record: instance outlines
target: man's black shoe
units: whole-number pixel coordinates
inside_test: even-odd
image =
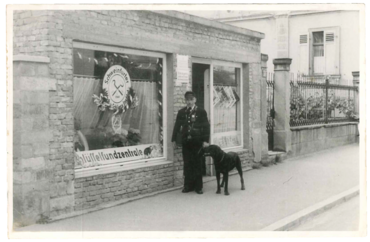
[[[201,190],[196,190],[195,192],[198,194],[203,194],[203,191]]]
[[[183,188],[182,193],[186,193],[190,192],[190,189],[186,188]]]

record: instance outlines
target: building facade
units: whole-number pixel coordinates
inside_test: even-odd
[[[188,90],[193,90],[197,95],[197,105],[205,109],[211,124],[211,143],[220,145],[225,151],[238,151],[245,169],[267,158],[266,116],[262,111],[263,101],[261,62],[261,41],[264,37],[263,33],[220,23],[174,11],[65,11],[48,10],[44,11],[14,11],[13,27],[13,79],[14,83],[13,118],[13,188],[14,222],[18,227],[49,219],[59,219],[118,204],[130,198],[180,186],[183,182],[183,165],[181,149],[173,149],[171,142],[172,130],[177,111],[185,105],[183,95]],[[206,175],[212,175],[212,161],[206,161],[205,167]]]
[[[295,11],[261,12],[257,13],[247,12],[238,12],[221,15],[208,16],[209,18],[232,25],[253,30],[263,30],[265,34],[265,38],[261,43],[261,49],[262,53],[266,53],[271,59],[280,58],[292,58],[291,71],[294,75],[319,76],[331,75],[339,83],[345,85],[352,85],[352,72],[359,70],[360,39],[359,34],[359,11]],[[269,61],[268,66],[268,72],[273,72],[273,63]]]

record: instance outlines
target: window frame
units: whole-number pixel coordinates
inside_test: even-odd
[[[227,147],[222,149],[226,151],[236,150],[240,150],[244,149],[244,137],[243,114],[243,110],[244,106],[243,97],[242,92],[243,94],[243,67],[242,63],[231,62],[218,60],[214,60],[195,57],[192,57],[192,63],[206,64],[210,65],[210,85],[213,89],[214,80],[213,79],[213,69],[215,65],[222,66],[234,67],[239,69],[238,75],[240,86],[240,94],[239,92],[240,100],[240,120],[241,144],[237,146]],[[210,111],[209,115],[210,123],[210,144],[213,144],[214,130],[214,120],[213,116],[214,112],[213,103],[213,92],[211,88],[210,89],[210,95],[209,93],[210,101],[209,99],[210,107]]]
[[[143,50],[138,50],[130,48],[119,47],[106,45],[102,44],[95,44],[76,41],[73,41],[72,48],[75,49],[75,48],[93,50],[110,52],[128,54],[145,56],[152,57],[162,58],[162,100],[163,104],[162,106],[163,112],[162,110],[163,119],[162,117],[163,137],[163,157],[130,161],[123,161],[112,164],[107,164],[107,165],[91,167],[81,168],[75,169],[75,177],[77,178],[90,176],[95,175],[111,173],[139,168],[172,163],[173,161],[168,161],[168,144],[167,121],[167,63],[166,54],[164,53],[155,52]],[[72,64],[72,65],[74,69],[74,64]],[[75,76],[73,73],[73,79]],[[73,56],[73,50],[72,53]]]
[[[340,37],[339,32],[340,28],[337,26],[328,26],[330,27],[313,28],[309,28],[308,31],[308,38],[309,58],[309,75],[312,76],[318,76],[327,75],[327,70],[325,65],[325,72],[322,74],[315,74],[314,71],[314,63],[313,48],[314,44],[313,35],[314,32],[323,32],[323,37],[324,57],[326,61],[327,55],[326,57],[327,53],[326,44],[327,46],[326,35],[328,33],[334,33],[334,39],[333,43],[329,43],[332,44],[337,44],[339,48],[336,52],[339,52],[335,54],[335,58],[339,58],[337,60],[339,64],[338,69],[338,74],[336,75],[340,75],[340,47],[339,47],[340,43],[341,42],[335,43],[335,41],[340,41]],[[338,35],[338,40],[335,39],[335,35]]]

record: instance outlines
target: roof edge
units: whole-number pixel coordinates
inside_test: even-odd
[[[222,18],[217,18],[211,19],[217,21],[224,23],[231,22],[235,22],[248,20],[263,19],[270,18],[274,18],[278,16],[286,15],[293,16],[308,15],[313,14],[317,14],[329,12],[348,11],[346,10],[323,10],[313,11],[307,10],[309,11],[301,12],[295,12],[297,13],[292,12],[288,12],[275,14],[271,13],[262,14],[259,16],[241,16]]]
[[[219,29],[236,33],[260,39],[264,39],[265,38],[265,34],[260,32],[247,29],[234,26],[213,20],[211,20],[193,15],[192,15],[185,13],[176,11],[162,10],[158,11],[150,10],[151,12],[164,15],[183,20],[188,21],[194,22],[198,24],[210,27]]]

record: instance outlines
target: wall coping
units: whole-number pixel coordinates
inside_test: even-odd
[[[289,65],[289,67],[292,62],[292,59],[290,58],[276,58],[278,59],[273,59],[273,63],[275,66],[278,65]]]
[[[22,55],[14,55],[13,58],[13,62],[19,61],[18,62],[22,61],[27,62],[47,63],[50,63],[50,58],[45,56],[40,56]]]
[[[322,124],[312,125],[300,126],[294,127],[290,127],[291,131],[305,130],[310,129],[316,129],[324,127],[334,127],[338,126],[353,125],[358,125],[358,122],[340,122],[336,123]]]
[[[193,15],[188,14],[186,13],[175,11],[169,11],[163,10],[161,11],[151,11],[151,12],[164,15],[183,20],[192,22],[206,26],[236,33],[261,39],[265,39],[265,34],[260,32],[255,31],[248,29],[243,28],[234,26],[220,22],[211,20]]]

